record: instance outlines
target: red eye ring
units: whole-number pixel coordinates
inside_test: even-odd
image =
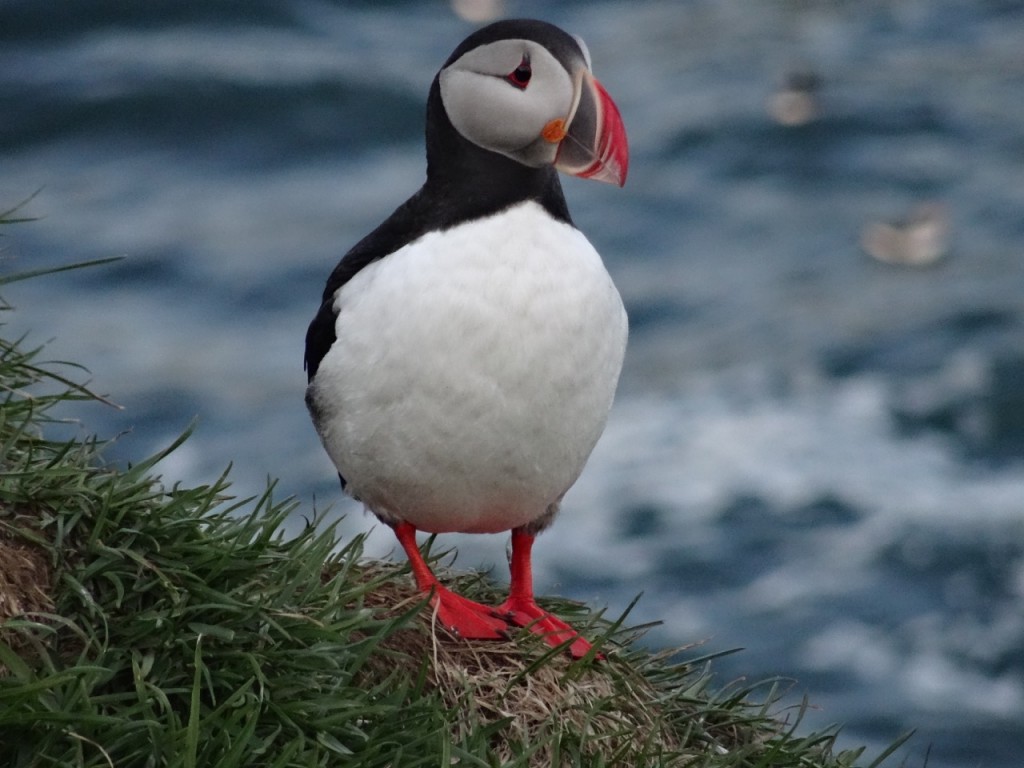
[[[519,65],[511,72],[505,76],[505,80],[520,90],[525,90],[529,83],[532,75],[532,70],[529,59],[525,54]]]

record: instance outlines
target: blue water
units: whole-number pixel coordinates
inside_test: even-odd
[[[1002,0],[896,0],[887,3],[646,1],[505,3],[508,15],[541,15],[586,38],[599,76],[624,114],[633,151],[626,189],[571,180],[565,185],[575,219],[605,257],[632,314],[631,345],[620,392],[605,436],[553,529],[537,544],[537,586],[621,611],[642,590],[633,621],[663,620],[648,638],[656,646],[704,641],[703,653],[745,648],[717,663],[719,682],[780,676],[795,681],[791,704],[806,692],[814,705],[805,728],[844,722],[840,746],[869,745],[876,753],[905,729],[918,731],[899,756],[930,768],[1017,768],[1024,743],[1024,15],[1023,4]],[[195,436],[161,468],[169,480],[208,482],[231,461],[239,494],[259,493],[267,476],[279,477],[279,492],[343,515],[349,533],[375,528],[354,504],[344,501],[303,409],[302,341],[326,275],[342,253],[418,186],[423,175],[422,109],[435,70],[472,26],[443,3],[211,2],[64,2],[59,13],[41,2],[0,2],[0,210],[40,190],[23,211],[42,220],[3,230],[3,271],[123,255],[118,264],[7,286],[8,329],[90,368],[93,386],[124,407],[76,410],[89,431],[121,436],[109,454],[115,460],[137,459],[165,445],[197,417]],[[906,216],[921,202],[944,205],[950,231],[944,256],[925,268],[879,263],[859,246],[865,226]],[[774,122],[765,105],[790,72],[813,71],[820,80],[818,119],[795,128]],[[492,565],[503,579],[504,537],[451,537],[461,566]],[[395,548],[387,533],[375,529],[369,547],[380,556]]]

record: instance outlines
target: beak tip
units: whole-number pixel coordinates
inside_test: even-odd
[[[624,156],[615,171],[615,182],[620,189],[625,186],[628,174],[628,156]]]

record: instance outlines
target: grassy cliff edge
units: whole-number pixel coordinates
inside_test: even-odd
[[[861,750],[834,752],[835,730],[800,734],[804,702],[786,706],[779,682],[714,687],[711,659],[700,657],[696,648],[653,654],[634,642],[641,632],[574,604],[551,598],[546,603],[595,638],[606,658],[575,662],[524,632],[504,642],[466,642],[437,630],[403,566],[363,559],[358,538],[343,542],[332,528],[313,519],[297,537],[284,534],[284,520],[299,509],[294,500],[275,501],[272,486],[259,498],[234,500],[225,475],[201,487],[167,486],[153,466],[176,446],[125,469],[104,463],[101,442],[91,438],[53,439],[56,405],[95,397],[61,366],[38,363],[39,351],[0,339],[0,462],[0,766],[414,766],[583,765],[831,768],[881,765],[899,744],[867,763]],[[447,574],[466,595],[486,603],[499,600],[496,589],[479,574]]]

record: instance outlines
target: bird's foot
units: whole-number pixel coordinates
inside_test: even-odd
[[[497,615],[494,609],[463,597],[436,583],[429,603],[436,613],[438,622],[453,634],[466,639],[499,639],[507,637],[508,624]]]
[[[527,628],[534,633],[542,636],[549,645],[557,647],[572,640],[568,650],[573,659],[580,659],[591,650],[592,645],[584,639],[569,625],[543,609],[532,598],[522,598],[510,597],[496,609],[497,614],[505,617],[516,626]]]

